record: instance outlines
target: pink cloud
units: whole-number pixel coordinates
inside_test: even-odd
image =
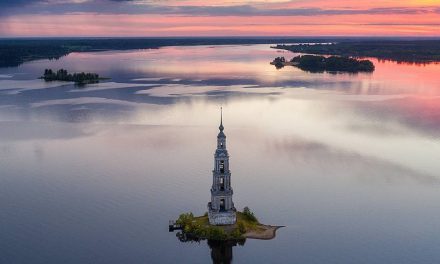
[[[389,0],[353,1],[343,0],[251,1],[241,1],[237,0],[219,1],[209,1],[210,6],[226,6],[232,8],[238,5],[248,5],[252,6],[248,14],[240,15],[238,11],[230,15],[223,9],[221,15],[209,15],[200,16],[194,8],[190,13],[180,14],[115,14],[86,12],[59,14],[23,14],[0,17],[0,36],[189,36],[206,36],[211,35],[226,36],[230,35],[241,36],[252,36],[257,35],[270,36],[274,35],[283,36],[314,36],[318,35],[377,36],[440,36],[440,5],[438,1],[428,0],[403,0],[398,2]],[[206,1],[194,0],[187,0],[181,1],[172,0],[168,1],[147,1],[160,6],[207,6]],[[282,10],[290,8],[294,10],[304,8],[313,10],[303,14],[299,12],[294,15],[274,15],[270,13],[262,15],[252,14],[253,10]],[[364,10],[365,12],[353,14],[343,12],[345,10]],[[332,13],[326,13],[330,10],[338,10],[342,12]],[[384,8],[391,8],[383,14],[380,10]],[[416,10],[413,12],[405,12],[405,10]],[[391,14],[395,8],[397,13]],[[317,15],[312,15],[316,11]]]

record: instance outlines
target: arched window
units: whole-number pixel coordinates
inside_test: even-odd
[[[226,188],[225,187],[224,177],[220,177],[219,182],[219,186],[221,191],[222,191]]]
[[[221,199],[220,202],[220,211],[225,211],[225,199]]]
[[[219,166],[220,172],[223,173],[224,173],[224,160],[221,160]]]

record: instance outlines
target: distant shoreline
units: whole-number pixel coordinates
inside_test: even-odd
[[[294,45],[279,44],[271,47],[275,49],[291,51],[295,53],[319,55],[331,55],[344,57],[361,58],[376,58],[380,60],[387,60],[401,62],[420,64],[436,62],[440,62],[440,40],[433,40],[409,40],[405,41],[387,40],[379,40],[373,41],[369,40],[363,41],[344,41],[332,43],[321,43],[309,44],[305,43]]]
[[[352,56],[361,56],[368,57],[369,53],[356,53],[356,49],[352,46],[364,44],[374,45],[382,49],[386,49],[393,48],[396,52],[396,46],[402,47],[411,44],[414,48],[413,52],[405,52],[409,50],[401,50],[398,56],[397,55],[378,57],[385,59],[398,59],[412,61],[413,57],[426,61],[430,60],[428,52],[435,52],[434,55],[439,57],[432,58],[433,61],[440,61],[440,38],[390,37],[297,37],[184,37],[172,37],[162,38],[158,37],[130,38],[73,38],[0,38],[0,68],[5,67],[16,67],[26,62],[42,59],[58,59],[73,52],[84,52],[122,50],[153,49],[170,46],[228,45],[276,44],[275,48],[290,50],[296,52],[307,53],[305,48],[314,49],[312,54],[320,54]],[[311,43],[336,43],[351,47],[351,54],[346,50],[337,51],[317,50],[318,46],[328,48],[328,45],[307,45]],[[301,43],[304,45],[283,45],[295,43]],[[303,50],[295,51],[300,48]],[[358,52],[362,52],[361,48]]]
[[[157,49],[162,47],[171,46],[189,46],[212,45],[237,45],[260,44],[297,43],[307,43],[312,42],[316,43],[327,42],[327,39],[317,39],[285,38],[240,37],[232,38],[216,37],[206,38],[196,37],[194,38],[36,38],[14,39],[0,39],[0,67],[15,67],[30,61],[42,59],[58,59],[73,52],[88,52],[120,50]]]

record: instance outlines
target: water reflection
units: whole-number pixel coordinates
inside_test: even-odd
[[[229,264],[233,262],[233,247],[238,246],[244,246],[246,242],[246,239],[236,240],[228,240],[224,241],[216,240],[211,240],[207,239],[206,242],[210,249],[210,253],[211,259],[213,264]],[[191,236],[182,232],[177,232],[176,236],[180,242],[185,243],[199,243],[197,244],[203,243],[206,239],[200,239]]]
[[[1,262],[10,263],[152,263],[207,263],[211,258],[206,244],[196,247],[179,242],[160,227],[183,209],[203,213],[206,209],[200,201],[208,200],[213,146],[212,139],[217,133],[219,105],[223,105],[231,151],[234,155],[233,169],[237,204],[258,208],[257,215],[269,223],[289,225],[272,243],[248,240],[245,247],[211,244],[213,258],[228,261],[234,252],[233,261],[239,263],[288,263],[294,260],[299,263],[439,263],[440,218],[439,201],[440,112],[439,63],[420,66],[375,61],[377,67],[373,74],[344,75],[312,74],[293,68],[276,69],[268,63],[278,54],[266,45],[195,47],[172,47],[156,50],[71,54],[56,61],[33,61],[16,68],[0,69],[0,234]],[[107,82],[80,88],[70,84],[45,83],[36,79],[45,68],[65,68],[71,71],[98,72],[113,79]]]
[[[245,242],[245,240],[237,241],[222,241],[208,240],[207,242],[211,250],[211,255],[212,263],[215,264],[228,264],[232,263],[233,257],[233,247],[238,246],[236,245],[244,246]]]
[[[313,168],[318,168],[316,174],[320,171],[325,171],[331,174],[337,174],[330,172],[335,169],[335,164],[345,164],[351,169],[347,172],[339,172],[337,177],[349,177],[364,183],[375,183],[398,184],[405,182],[412,182],[428,186],[440,186],[440,178],[435,175],[418,171],[410,168],[406,166],[383,160],[373,156],[361,156],[359,153],[328,145],[314,141],[310,141],[304,138],[284,137],[285,138],[274,139],[267,142],[265,150],[271,155],[286,156],[293,164],[302,164],[302,166],[309,166]]]
[[[156,50],[85,53],[73,53],[56,61],[43,60],[24,64],[16,68],[0,69],[0,99],[0,112],[20,119],[36,113],[33,118],[46,116],[57,117],[61,121],[91,121],[94,115],[98,115],[98,119],[105,116],[127,117],[140,106],[147,104],[171,104],[196,97],[205,97],[212,101],[242,100],[247,97],[296,98],[305,98],[316,102],[342,100],[353,103],[349,111],[356,111],[361,117],[377,112],[375,119],[388,116],[392,119],[397,119],[409,127],[434,134],[440,131],[438,126],[440,107],[438,100],[440,93],[438,88],[440,64],[429,64],[422,67],[372,59],[376,66],[376,71],[372,74],[341,74],[336,76],[331,74],[311,74],[292,67],[277,70],[269,63],[279,52],[266,45],[253,45],[249,46],[225,46],[169,47]],[[70,71],[98,71],[103,76],[112,77],[110,81],[80,88],[70,84],[53,82],[47,83],[36,79],[44,68],[66,68]],[[286,51],[286,56],[295,56]]]

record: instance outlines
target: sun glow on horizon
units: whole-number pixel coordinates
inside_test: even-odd
[[[71,0],[51,2],[34,0],[23,6],[6,6],[0,13],[0,36],[168,36],[336,36],[440,36],[440,0],[410,0],[400,1],[380,0],[365,2],[356,2],[345,0],[309,0],[239,1],[235,0],[211,1],[189,0],[149,1]]]

